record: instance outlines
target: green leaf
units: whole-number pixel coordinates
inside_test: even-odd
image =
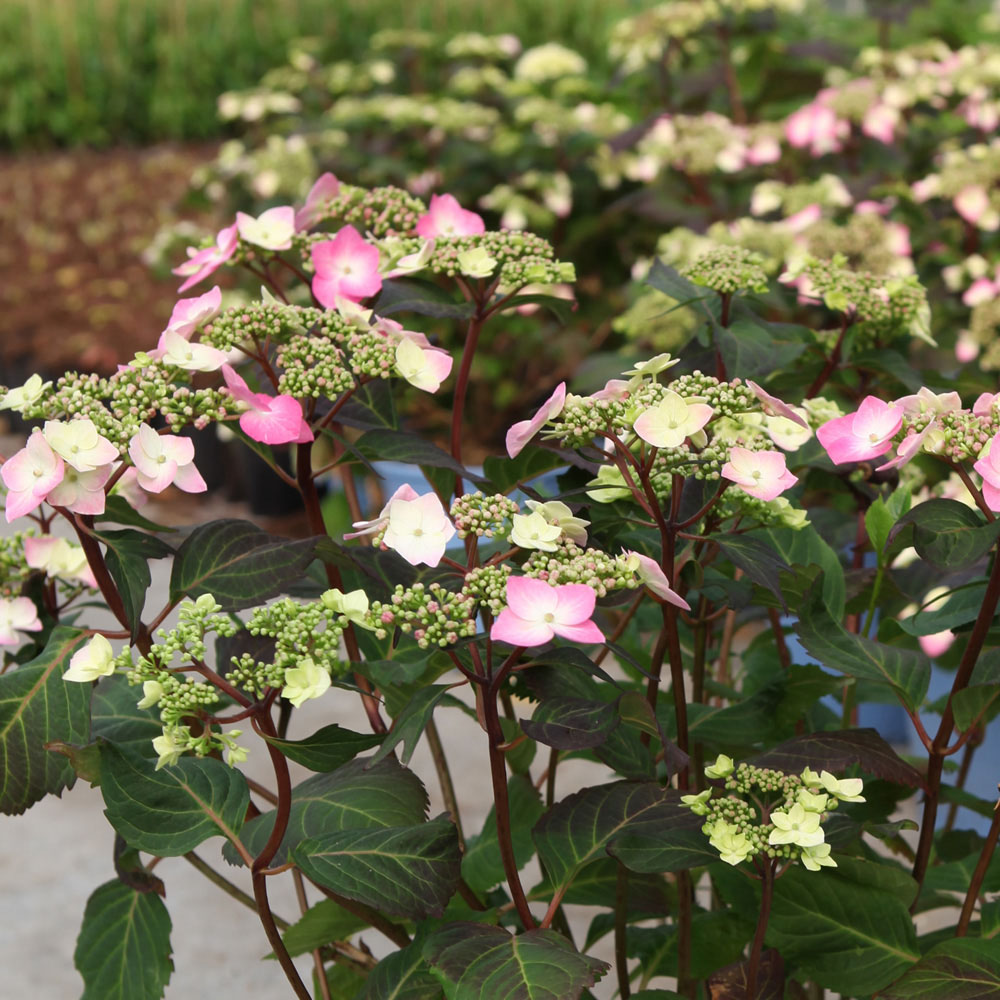
[[[554,886],[566,886],[586,864],[605,855],[608,843],[623,832],[643,814],[657,815],[668,801],[664,790],[654,782],[618,782],[584,789],[553,805],[535,826],[533,836],[545,875]]]
[[[969,567],[979,561],[989,550],[1000,535],[1000,519],[987,523],[979,512],[953,500],[938,498],[919,504],[898,520],[892,532],[891,538],[907,524],[914,524],[914,546],[921,557],[937,568],[952,571]]]
[[[343,425],[364,430],[385,428],[396,429],[399,425],[390,380],[376,379],[354,389],[350,399],[340,410],[337,415],[337,421]]]
[[[136,639],[145,602],[146,593],[151,582],[149,561],[164,558],[173,554],[172,548],[156,536],[130,529],[95,532],[95,536],[106,545],[105,559],[108,569],[120,593],[130,628],[132,641]]]
[[[936,946],[915,965],[908,970],[893,984],[878,995],[885,1000],[993,1000],[1000,995],[1000,949],[995,942],[965,937],[946,941]]]
[[[332,771],[354,759],[359,754],[379,744],[381,737],[373,734],[364,734],[345,729],[336,724],[330,724],[317,731],[305,739],[298,741],[285,740],[274,737],[264,737],[287,757],[314,772],[327,772]]]
[[[547,746],[559,749],[571,750],[595,747],[601,745],[620,720],[615,703],[589,701],[580,699],[566,698],[539,702],[531,720],[521,720],[520,726],[530,738]]]
[[[93,691],[91,702],[91,738],[95,740],[102,738],[124,750],[148,756],[157,756],[152,746],[152,740],[162,735],[162,725],[157,708],[139,709],[136,704],[141,697],[141,688],[129,684],[124,676],[116,674],[102,679]]]
[[[430,936],[424,946],[424,954],[453,1000],[576,1000],[585,988],[592,986],[609,969],[606,963],[579,954],[565,937],[551,930],[533,930],[514,937],[501,928],[469,923],[459,923],[446,926]]]
[[[388,429],[367,430],[354,444],[363,455],[373,460],[389,461],[445,469],[458,475],[478,486],[488,484],[484,478],[465,468],[448,453],[420,435],[408,432]]]
[[[683,305],[698,303],[700,308],[696,311],[710,321],[715,321],[719,314],[720,305],[718,296],[695,284],[658,258],[655,258],[644,283]]]
[[[528,445],[513,460],[505,457],[488,456],[483,461],[484,474],[496,492],[507,494],[526,483],[536,478],[566,465],[566,461],[557,453],[549,449]]]
[[[430,720],[437,705],[454,685],[430,685],[415,692],[401,712],[395,718],[389,732],[385,737],[380,748],[371,759],[372,764],[386,758],[400,743],[404,744],[401,763],[408,764],[416,747],[420,737]]]
[[[719,852],[712,848],[702,830],[705,820],[681,804],[677,793],[670,793],[657,807],[631,819],[607,846],[607,852],[632,871],[642,873],[672,872],[709,864],[718,860]]]
[[[415,941],[407,947],[384,958],[368,976],[365,991],[357,1000],[442,1000],[443,995],[440,984],[430,971],[422,953],[422,945]]]
[[[787,366],[805,352],[806,345],[802,342],[778,340],[758,323],[744,317],[734,321],[729,328],[721,328],[716,331],[716,339],[728,373],[737,373],[744,378],[765,377]]]
[[[792,774],[799,774],[807,766],[818,772],[824,769],[834,772],[842,771],[855,764],[873,776],[912,787],[923,787],[923,778],[917,770],[899,757],[873,728],[806,734],[794,737],[749,761],[753,766],[778,770]]]
[[[779,950],[787,962],[828,989],[845,994],[868,995],[887,985],[919,957],[914,926],[906,907],[894,893],[850,881],[832,869],[815,874],[795,865],[775,885],[773,904],[766,937],[767,943]]]
[[[903,649],[850,633],[816,600],[815,595],[801,610],[796,630],[805,649],[825,666],[854,677],[888,683],[906,706],[913,712],[923,702],[930,681],[931,665],[927,656],[920,651]]]
[[[719,547],[724,557],[741,569],[748,578],[758,585],[770,591],[782,606],[787,609],[780,585],[780,576],[782,572],[788,572],[791,568],[772,547],[759,538],[749,535],[741,536],[721,534],[705,536],[709,540],[715,542]]]
[[[287,831],[272,864],[279,865],[285,863],[289,851],[302,840],[344,830],[412,826],[422,822],[426,817],[427,795],[419,778],[390,757],[371,767],[369,759],[357,758],[334,771],[316,775],[304,781],[293,790],[292,803]],[[256,817],[244,826],[241,839],[249,851],[256,855],[265,844],[273,827],[274,810]],[[231,864],[242,864],[231,843],[223,846],[223,856]]]
[[[309,878],[345,897],[361,902],[389,915],[415,919],[442,915],[459,882],[461,855],[456,828],[446,815],[416,826],[344,831],[302,841],[292,851],[292,857]]]
[[[752,920],[731,910],[721,910],[713,912],[695,912],[692,921],[691,974],[693,978],[704,979],[727,963],[738,961],[754,932],[754,924]],[[630,957],[639,957],[643,976],[676,976],[678,947],[676,923],[652,928],[628,928],[628,950]],[[743,994],[738,1000],[746,1000]]]
[[[898,622],[903,631],[912,636],[932,635],[968,623],[977,617],[985,595],[986,585],[978,582],[957,589],[935,600],[929,609],[919,611],[915,614]]]
[[[283,942],[292,957],[306,953],[335,941],[346,941],[353,935],[368,926],[365,920],[349,912],[332,900],[324,899],[309,908],[304,915],[283,934]]]
[[[561,325],[566,325],[571,318],[575,303],[561,297],[539,293],[526,293],[514,296],[505,302],[502,312],[506,313],[514,310],[521,306],[534,304],[542,306],[552,313]]]
[[[88,900],[74,954],[74,964],[83,977],[85,988],[81,1000],[160,1000],[173,971],[170,940],[171,920],[165,905],[157,894],[137,892],[121,882],[114,880],[97,887]]]
[[[178,856],[187,853],[209,838],[219,835],[232,839],[240,833],[249,802],[249,789],[242,773],[213,758],[181,757],[176,764],[156,770],[150,759],[101,741],[102,789],[108,820],[132,847],[160,856]]]
[[[45,744],[57,740],[82,746],[90,741],[90,684],[64,681],[62,677],[73,654],[90,640],[88,634],[63,626],[57,626],[52,632],[43,652],[33,660],[0,676],[0,766],[4,780],[0,792],[0,811],[8,815],[21,813],[47,794],[58,793],[74,784],[75,774],[69,760],[45,750]]]
[[[963,689],[955,693],[952,698],[952,707],[956,726],[960,732],[963,732],[989,713],[1000,697],[1000,684],[992,685],[974,685]]]
[[[409,312],[441,319],[468,319],[475,314],[475,305],[470,302],[455,302],[451,296],[435,284],[414,279],[397,279],[385,280],[374,308],[379,316],[387,316],[400,312]]]
[[[259,604],[280,593],[290,584],[301,577],[314,556],[319,538],[292,540],[268,534],[250,522],[239,520],[220,520],[197,527],[178,549],[173,565],[170,582],[170,599],[175,602],[186,596],[193,598],[210,592],[225,610],[233,611]]]
[[[468,842],[462,861],[462,875],[467,884],[476,892],[484,893],[500,883],[505,876],[498,838],[495,805],[490,811],[478,836]],[[534,854],[534,846],[530,831],[544,811],[538,791],[534,787],[530,779],[522,775],[513,775],[508,782],[512,842],[514,855],[520,870]]]
[[[172,527],[159,524],[144,517],[131,507],[123,497],[114,494],[107,497],[105,503],[105,510],[103,514],[95,517],[96,522],[108,521],[114,523],[140,528],[146,531],[165,533],[172,533],[178,530]]]
[[[787,565],[794,567],[816,565],[822,570],[822,595],[827,608],[834,618],[840,620],[843,615],[846,596],[846,587],[844,571],[836,551],[825,541],[810,523],[799,529],[772,527],[758,533],[761,539],[766,539]]]

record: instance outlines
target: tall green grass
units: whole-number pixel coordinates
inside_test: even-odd
[[[309,0],[1,0],[0,5],[0,145],[10,148],[84,144],[100,146],[123,142],[144,143],[165,139],[203,139],[221,134],[214,107],[219,93],[253,85],[268,68],[284,62],[288,41],[303,35],[324,37],[330,58],[355,55],[373,31],[389,27],[426,28],[449,34],[460,31],[515,32],[527,46],[556,39],[600,61],[608,23],[651,5],[651,0]]]

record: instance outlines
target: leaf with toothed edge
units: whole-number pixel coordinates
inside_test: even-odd
[[[459,1000],[497,1000],[574,1000],[608,971],[607,963],[580,954],[564,936],[550,930],[532,930],[514,937],[502,928],[470,923],[448,924],[430,935],[424,945],[423,952],[432,969],[445,986],[449,996]]]
[[[9,815],[19,814],[48,794],[58,793],[74,784],[74,769],[66,758],[45,749],[45,744],[56,740],[83,746],[90,741],[90,710],[91,684],[63,681],[63,675],[68,668],[72,655],[89,641],[89,635],[73,628],[58,625],[52,632],[44,649],[38,657],[0,676],[0,811]]]
[[[309,878],[344,897],[363,903],[391,916],[418,919],[441,915],[457,888],[460,876],[461,853],[456,827],[445,814],[433,820],[416,826],[369,829],[352,829],[301,841],[291,852],[292,858]]]

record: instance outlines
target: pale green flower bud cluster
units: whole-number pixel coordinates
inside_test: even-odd
[[[463,583],[463,593],[475,599],[478,604],[496,616],[506,607],[506,590],[507,580],[513,570],[507,562],[499,564],[483,566],[469,570],[466,574]]]
[[[340,654],[340,646],[343,629],[340,616],[321,601],[302,603],[285,597],[265,607],[255,609],[246,624],[247,631],[253,636],[263,636],[274,640],[275,646],[273,665],[282,668],[295,668],[304,658],[312,658],[316,663],[336,669],[344,669]]]
[[[35,530],[18,531],[9,536],[0,537],[0,597],[19,597],[22,585],[34,571],[27,565],[24,548],[24,539],[38,535]],[[60,581],[65,586],[73,590],[79,589],[79,584],[72,584]]]
[[[508,522],[519,510],[518,503],[501,494],[486,496],[480,491],[470,494],[464,494],[453,501],[449,513],[458,531],[458,537],[463,539],[470,535],[489,538],[506,536]]]
[[[837,808],[840,801],[863,801],[861,779],[838,779],[827,770],[817,774],[807,767],[798,776],[741,762],[737,764],[726,755],[719,755],[714,763],[705,768],[706,777],[722,781],[725,794],[714,796],[711,787],[698,794],[682,796],[681,802],[696,814],[705,817],[703,832],[718,851],[722,860],[734,866],[744,861],[764,858],[789,864],[799,859],[808,870],[817,871],[822,867],[835,867],[821,824],[829,813]]]
[[[507,268],[520,261],[526,269],[531,266],[550,268],[556,273],[560,265],[555,261],[553,248],[549,242],[531,232],[505,231],[489,231],[475,235],[437,238],[428,262],[428,269],[434,273],[451,275],[462,274],[461,256],[473,250],[482,249],[502,266],[501,274],[503,283],[507,284]],[[515,284],[523,284],[531,282],[551,283],[564,279],[557,277],[532,277]]]
[[[709,288],[723,295],[732,295],[739,291],[746,290],[762,294],[768,292],[768,278],[763,266],[764,260],[760,255],[739,246],[720,246],[702,255],[680,272],[696,285]]]
[[[113,440],[117,433],[114,419],[103,402],[107,397],[109,390],[108,380],[92,373],[67,372],[57,379],[54,387],[20,409],[21,414],[25,420],[88,418],[92,420],[100,433]]]
[[[349,337],[350,359],[350,369],[360,376],[387,379],[394,373],[397,343],[373,327],[365,330],[355,329]]]
[[[857,271],[885,277],[906,277],[914,272],[912,257],[906,252],[901,253],[898,224],[887,220],[877,212],[853,213],[844,221],[839,223],[826,219],[819,220],[804,231],[805,248],[812,257],[830,259],[838,255],[844,256]]]
[[[857,346],[867,346],[905,334],[928,337],[927,326],[929,314],[925,290],[914,277],[902,278],[887,278],[848,268],[846,257],[838,254],[830,260],[808,259],[799,273],[807,279],[809,284],[808,294],[818,296],[829,309],[853,316],[853,329]]]
[[[559,538],[555,552],[533,551],[521,568],[524,575],[547,581],[553,586],[574,583],[585,584],[593,590],[599,598],[605,597],[609,591],[621,589],[636,589],[640,584],[633,569],[628,568],[628,558],[622,555],[613,556],[593,548],[583,548],[566,538]]]
[[[477,630],[475,615],[476,598],[466,591],[452,592],[435,582],[426,587],[419,582],[408,589],[399,584],[388,602],[373,601],[368,616],[378,635],[383,638],[394,628],[411,635],[421,649],[426,649],[435,646],[444,647],[475,635]]]
[[[256,300],[251,302],[225,310],[204,327],[200,337],[201,342],[222,351],[228,351],[254,343],[262,344],[266,342],[277,344],[285,342],[298,329],[299,321],[294,315],[295,311],[278,303]],[[306,317],[317,310],[302,310]]]
[[[321,336],[296,336],[277,350],[276,361],[280,371],[277,393],[291,395],[300,399],[325,397],[334,399],[355,386],[355,381],[351,369],[346,366],[343,352],[328,338]]]
[[[754,215],[765,215],[779,209],[786,218],[815,203],[826,208],[845,208],[851,206],[854,200],[850,192],[837,174],[823,174],[818,179],[788,184],[782,181],[771,179],[763,181],[755,186],[751,199],[751,210]]]
[[[1000,416],[994,406],[988,415],[978,416],[967,410],[960,410],[940,415],[937,419],[937,428],[931,431],[925,442],[925,450],[929,442],[935,451],[954,462],[977,459],[985,446],[1000,429]],[[936,437],[936,430],[940,430],[940,437]]]
[[[370,233],[378,238],[389,236],[404,236],[412,233],[420,216],[426,213],[427,209],[424,202],[400,188],[389,186],[368,189],[342,183],[336,196],[330,199],[320,220],[332,223],[335,230],[343,225],[353,225],[361,234]]]
[[[983,349],[976,361],[984,370],[993,371],[1000,369],[1000,311],[1000,297],[974,305],[970,316],[969,329],[972,337]]]
[[[258,661],[249,653],[245,652],[238,657],[232,655],[229,667],[225,672],[226,679],[235,686],[245,691],[251,696],[261,698],[269,688],[280,688],[284,680],[285,667],[278,664]]]

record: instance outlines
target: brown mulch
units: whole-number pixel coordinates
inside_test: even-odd
[[[141,256],[160,227],[186,217],[211,230],[211,218],[178,208],[194,168],[214,158],[215,145],[166,145],[147,148],[18,155],[0,158],[0,384],[17,385],[35,369],[51,376],[72,368],[108,373],[156,340],[176,300],[177,279],[153,275]]]

